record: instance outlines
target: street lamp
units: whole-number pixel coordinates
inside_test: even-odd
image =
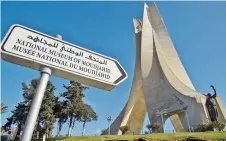
[[[157,116],[161,116],[162,123],[163,131],[164,133],[164,120],[163,115],[167,115],[167,110],[165,109],[161,110],[163,111],[156,110],[156,114]]]
[[[110,135],[110,122],[113,120],[111,116],[109,116],[108,118],[107,116],[108,124],[108,135]]]

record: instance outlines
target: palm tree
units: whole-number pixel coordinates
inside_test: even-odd
[[[1,104],[1,114],[7,112],[7,110],[8,106],[7,106],[2,103]]]

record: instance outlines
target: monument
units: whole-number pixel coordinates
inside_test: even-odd
[[[120,127],[124,126],[128,126],[129,128],[128,134],[140,134],[144,121],[146,113],[147,111],[150,123],[157,123],[162,125],[169,117],[177,133],[178,132],[189,131],[192,129],[197,129],[197,124],[202,123],[206,123],[218,120],[217,121],[225,123],[226,119],[226,111],[220,98],[216,96],[216,92],[213,86],[215,93],[212,97],[211,94],[205,95],[196,91],[183,66],[180,60],[157,8],[155,3],[149,7],[145,4],[144,5],[143,17],[142,24],[138,19],[133,19],[136,39],[136,54],[135,71],[130,96],[125,106],[119,115],[111,125],[110,128],[111,134],[121,135]],[[107,130],[102,134],[107,134]],[[160,131],[164,131],[163,127]]]

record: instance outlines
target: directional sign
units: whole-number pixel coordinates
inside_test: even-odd
[[[53,70],[53,74],[60,77],[75,81],[88,85],[100,88],[106,90],[110,90],[119,84],[127,78],[127,74],[121,66],[118,61],[114,59],[97,53],[89,50],[55,38],[45,34],[23,26],[19,25],[13,25],[10,29],[5,37],[2,42],[1,48],[2,58],[7,61],[23,66],[31,68],[39,71],[42,65],[49,67]]]

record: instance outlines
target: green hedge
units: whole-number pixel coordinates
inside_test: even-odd
[[[214,129],[218,131],[223,131],[223,130],[225,126],[225,124],[224,123],[216,122],[212,122],[208,123],[201,123],[197,125],[199,127],[201,131],[205,132],[206,131],[213,131]]]

